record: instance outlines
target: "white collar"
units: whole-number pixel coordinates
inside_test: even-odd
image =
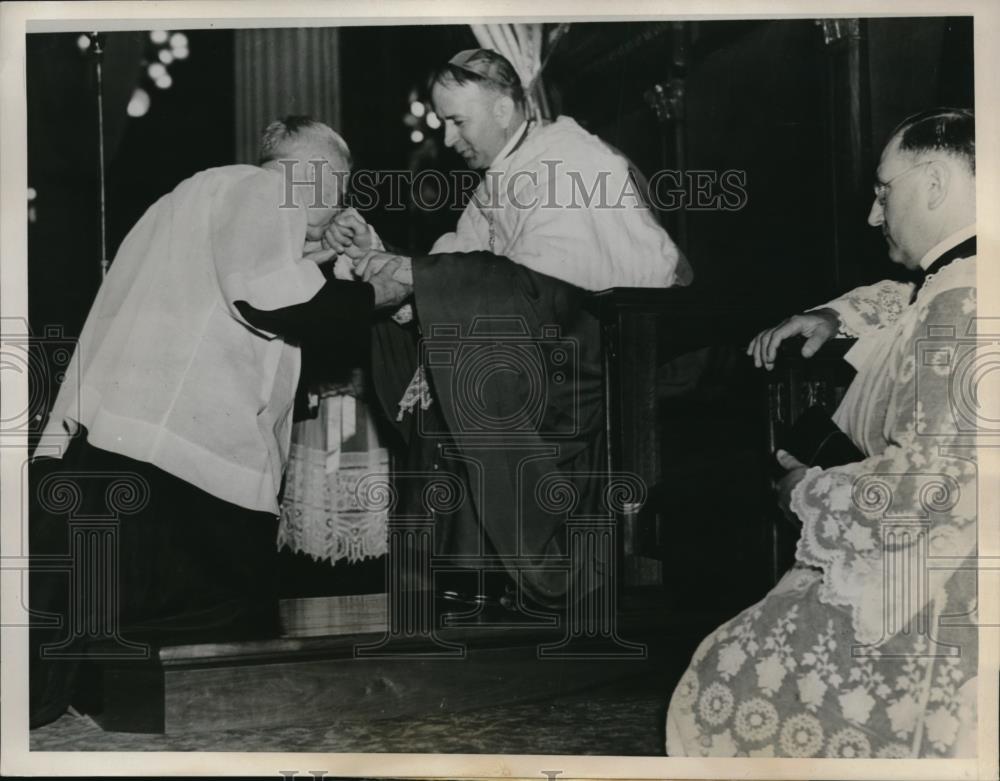
[[[964,241],[976,235],[976,224],[973,223],[951,234],[926,252],[919,262],[920,267],[925,270],[938,258],[946,252]]]
[[[508,140],[504,146],[493,160],[490,166],[492,168],[509,154],[513,148],[520,140],[527,127],[528,121],[526,118],[518,127]]]

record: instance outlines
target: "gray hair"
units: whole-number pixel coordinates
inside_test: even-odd
[[[350,150],[342,137],[326,124],[304,115],[291,115],[269,123],[262,133],[259,150],[259,165],[278,159],[285,154],[288,144],[301,140],[310,140],[328,143],[344,160],[349,169],[352,164]]]

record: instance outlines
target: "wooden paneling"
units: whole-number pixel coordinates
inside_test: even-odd
[[[784,343],[779,351],[774,370],[767,375],[766,406],[768,449],[771,453],[780,447],[785,434],[803,412],[812,406],[822,406],[830,415],[834,413],[854,375],[852,366],[843,360],[843,356],[854,343],[854,339],[835,339],[828,342],[810,359],[802,358],[801,351],[803,340],[795,339]],[[775,583],[793,563],[800,529],[783,516],[776,505],[772,505],[770,515],[772,579]]]
[[[870,98],[871,124],[869,129],[871,144],[877,155],[886,141],[891,130],[907,115],[937,105],[945,19],[939,18],[887,18],[866,20],[866,55],[870,64]]]
[[[745,172],[746,203],[734,210],[688,208],[688,253],[699,285],[761,303],[783,301],[793,309],[810,305],[834,289],[833,253],[829,215],[833,202],[825,153],[826,123],[826,64],[821,31],[812,20],[781,20],[757,25],[720,47],[693,56],[685,86],[686,168],[721,173],[730,170]]]
[[[605,349],[607,420],[610,471],[634,472],[647,484],[646,505],[621,519],[623,578],[625,585],[661,584],[680,600],[671,610],[723,615],[740,601],[723,584],[735,576],[744,582],[743,595],[761,592],[768,585],[767,496],[765,410],[762,404],[764,375],[754,370],[743,350],[751,335],[772,320],[767,310],[725,302],[694,288],[659,290],[623,289],[603,292],[596,297]]]
[[[867,225],[873,171],[890,130],[908,114],[937,105],[971,106],[973,99],[972,21],[969,17],[915,17],[573,24],[552,56],[545,74],[566,112],[629,156],[647,176],[664,167],[690,171],[746,170],[748,201],[738,210],[679,208],[660,215],[690,258],[700,284],[778,304],[785,313],[814,305],[854,286],[902,273],[887,260],[882,235]],[[671,115],[658,117],[646,98],[657,85],[671,91],[676,80],[680,98]]]
[[[867,224],[862,211],[866,202],[870,201],[873,164],[871,137],[870,87],[866,21],[857,19],[838,19],[821,21],[827,64],[826,91],[828,102],[827,108],[826,169],[833,197],[825,233],[829,238],[833,252],[833,290],[851,289],[865,279],[865,268],[875,233]]]

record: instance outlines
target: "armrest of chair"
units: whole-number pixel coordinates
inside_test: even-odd
[[[662,394],[661,381],[665,370],[674,367],[683,375],[685,368],[699,369],[698,351],[720,347],[736,361],[753,334],[768,323],[772,314],[742,302],[734,303],[711,298],[694,288],[647,289],[639,288],[617,288],[593,294],[592,311],[600,319],[604,375],[605,419],[607,447],[606,471],[637,474],[650,492],[662,482],[664,467],[662,429],[665,405],[676,403],[670,394]],[[638,517],[643,508],[621,518],[621,537],[627,579],[634,583],[656,582],[648,557],[656,546],[650,543],[650,525]]]

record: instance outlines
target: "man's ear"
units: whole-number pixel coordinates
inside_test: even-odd
[[[502,95],[495,100],[493,108],[493,114],[495,119],[500,126],[505,129],[510,129],[515,109],[514,101],[510,96]]]
[[[947,197],[951,181],[951,171],[947,165],[938,161],[934,161],[927,164],[926,171],[928,185],[927,200],[928,208],[933,210],[941,206]]]

